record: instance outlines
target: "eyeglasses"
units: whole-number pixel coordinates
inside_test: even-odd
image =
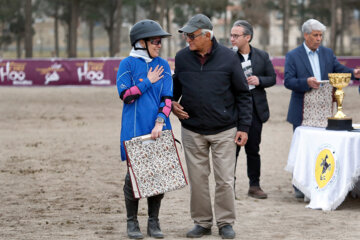
[[[160,45],[161,43],[161,38],[159,39],[150,39],[149,42],[153,45]]]
[[[236,39],[237,39],[242,36],[245,36],[245,34],[240,35],[236,34],[230,34],[230,37]]]
[[[195,35],[193,33],[189,34],[190,33],[184,33],[183,35],[185,39],[188,38],[193,41],[196,37],[203,35],[205,33],[200,32],[202,33]]]

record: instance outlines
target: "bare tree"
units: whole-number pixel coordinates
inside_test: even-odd
[[[300,0],[300,4],[298,4],[299,11],[300,17],[300,21],[299,28],[300,32],[302,32],[302,28],[301,28],[303,23],[305,22],[305,0]],[[303,42],[304,41],[304,37],[302,33],[300,37],[300,42]]]
[[[122,0],[117,0],[117,4],[115,16],[115,25],[114,40],[113,42],[114,46],[113,51],[113,55],[119,54],[120,53],[120,49],[121,29],[123,20],[122,11],[123,4]]]
[[[54,16],[54,31],[55,53],[55,57],[59,57],[59,0],[55,0],[54,3],[55,4],[54,13],[53,18]]]
[[[150,2],[150,7],[149,18],[156,21],[157,20],[159,20],[159,15],[157,11],[158,4],[158,0],[153,0],[151,1]]]
[[[170,8],[169,3],[170,2],[166,1],[166,18],[167,32],[171,34],[171,27],[170,12]],[[168,51],[167,55],[168,57],[171,56],[172,52],[171,51],[171,38],[167,38],[168,47]]]
[[[266,49],[269,44],[269,21],[270,23],[269,17],[269,13],[266,4],[264,4],[263,0],[245,0],[243,5],[244,15],[244,19],[246,19],[254,26],[259,26],[261,30],[259,38],[260,38],[260,45],[261,43],[263,49],[266,50]]]
[[[82,0],[81,3],[81,9],[82,9],[80,18],[84,21],[86,22],[88,29],[88,41],[89,51],[90,57],[94,57],[95,53],[94,49],[94,33],[95,23],[101,19],[99,11],[101,4],[102,3],[97,0]]]
[[[224,33],[223,37],[224,39],[228,39],[229,38],[228,31],[229,25],[227,20],[228,18],[227,12],[228,0],[225,1],[224,14]]]
[[[122,3],[124,2],[120,1],[120,6],[118,6],[119,2],[119,0],[107,0],[100,5],[98,11],[101,17],[101,21],[104,28],[108,36],[109,45],[109,56],[111,57],[115,56],[117,47],[115,47],[115,42],[120,39],[120,34],[119,37],[114,37],[118,34],[115,34],[116,28],[121,26],[119,22],[122,19],[118,19],[118,17],[122,18],[121,13]]]
[[[26,0],[25,3],[25,39],[24,43],[25,47],[25,57],[28,58],[32,58],[32,46],[33,42],[32,37],[33,39],[32,22],[32,0]]]
[[[79,6],[80,0],[72,0],[71,3],[71,17],[69,29],[69,57],[73,57],[76,58],[77,56],[77,31],[79,15]]]
[[[163,27],[164,25],[164,21],[166,10],[166,0],[160,0],[160,11],[158,15],[158,20],[159,24]],[[166,49],[162,47],[160,50],[160,55],[163,55],[165,50]]]
[[[59,25],[61,21],[66,22],[67,26],[69,21],[68,20],[64,18],[68,11],[68,1],[56,0],[49,1],[47,0],[35,0],[35,4],[37,5],[37,9],[39,16],[43,16],[44,15],[50,17],[54,19],[54,51],[52,55],[55,55],[55,57],[59,57]]]
[[[336,15],[337,7],[337,0],[331,0],[331,24],[330,41],[330,47],[335,53],[336,49],[336,44],[337,20],[336,22],[337,14]]]
[[[344,55],[344,31],[346,27],[345,21],[346,21],[345,15],[346,16],[345,12],[346,10],[344,2],[341,2],[341,24],[340,24],[341,26],[339,30],[340,42],[340,55]]]
[[[89,19],[88,18],[87,23],[89,30],[88,36],[89,44],[89,49],[90,57],[94,57],[94,30],[95,24],[93,19]]]
[[[160,11],[158,20],[161,26],[163,26],[163,24],[166,8],[166,4],[167,0],[160,0]]]
[[[291,0],[283,0],[283,10],[284,8],[283,15],[283,39],[282,54],[284,55],[288,52],[289,48],[289,28],[290,12]]]
[[[105,25],[105,29],[108,35],[109,41],[109,56],[112,57],[114,56],[114,27],[115,23],[114,18],[114,11],[110,9],[111,14],[109,14],[108,25]]]

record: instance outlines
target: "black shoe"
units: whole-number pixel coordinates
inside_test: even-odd
[[[127,233],[129,238],[132,239],[143,239],[144,237],[141,232],[139,226],[139,224],[137,220],[130,220],[132,221],[127,221]]]
[[[298,199],[303,198],[305,197],[304,193],[303,193],[297,188],[293,185],[295,198],[300,198]]]
[[[195,225],[194,228],[189,231],[186,235],[187,238],[199,238],[205,235],[211,235],[211,229],[206,228],[202,227],[199,225]]]
[[[223,239],[234,239],[235,237],[235,233],[231,225],[226,225],[222,227],[219,230],[219,234],[222,238]]]
[[[149,218],[148,223],[147,234],[151,237],[159,239],[164,238],[164,236],[160,228],[159,220]]]

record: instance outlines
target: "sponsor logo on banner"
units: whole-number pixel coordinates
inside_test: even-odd
[[[0,81],[3,82],[7,81],[11,81],[13,85],[31,85],[34,83],[30,80],[26,80],[25,68],[27,63],[9,62],[4,62],[0,63]]]
[[[45,79],[44,83],[45,85],[49,85],[49,83],[56,82],[57,82],[61,79],[60,78],[59,72],[63,72],[64,70],[64,69],[61,64],[57,63],[55,63],[49,67],[45,68],[36,68],[36,72],[37,71],[41,74],[39,75],[43,75]]]
[[[79,82],[85,81],[89,81],[93,85],[110,85],[112,80],[104,79],[104,74],[103,70],[104,66],[104,62],[91,62],[86,61],[83,63],[77,63],[76,65],[78,66],[77,70],[78,78]]]
[[[337,163],[336,154],[335,150],[334,149],[331,145],[325,144],[327,145],[322,145],[319,149],[318,154],[316,158],[315,171],[315,177],[317,185],[316,188],[318,190],[324,190],[329,186],[336,181],[339,167]]]

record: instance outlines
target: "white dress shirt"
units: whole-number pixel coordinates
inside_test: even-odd
[[[303,44],[307,54],[309,60],[311,65],[312,70],[314,74],[314,77],[319,81],[325,79],[321,79],[321,73],[319,59],[319,49],[316,49],[316,51],[313,51],[306,46],[305,41]]]

